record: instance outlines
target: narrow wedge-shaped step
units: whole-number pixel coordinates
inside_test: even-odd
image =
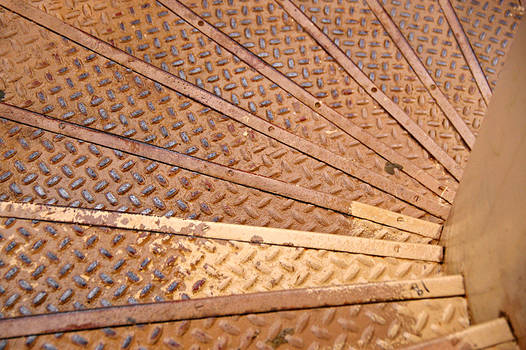
[[[306,89],[320,100],[318,106],[327,106],[338,111],[361,127],[367,132],[402,154],[411,159],[440,181],[445,181],[448,187],[456,187],[450,175],[442,171],[441,162],[458,175],[458,170],[449,157],[431,142],[422,148],[400,124],[406,122],[404,126],[411,124],[412,129],[423,139],[430,141],[407,117],[406,113],[384,95],[384,86],[371,81],[372,78],[362,75],[358,67],[351,73],[345,72],[349,65],[339,65],[333,52],[325,52],[326,46],[319,44],[316,40],[319,36],[311,36],[295,18],[282,9],[283,3],[276,1],[267,2],[267,6],[261,6],[257,1],[243,2],[242,5],[234,2],[222,3],[195,2],[190,0],[182,2],[201,16],[206,21],[229,36]],[[395,102],[411,103],[415,100],[400,99],[396,96]],[[428,157],[427,152],[436,155],[437,162]],[[172,8],[169,4],[174,1],[165,1],[166,6]],[[419,109],[419,113],[429,113]]]
[[[260,242],[252,236],[264,235],[266,243],[286,245],[287,240],[294,238],[296,243],[292,245],[316,248],[323,248],[346,251],[345,247],[340,245],[341,239],[358,242],[362,241],[348,236],[335,237],[325,234],[318,233],[314,234],[307,232],[261,227],[247,226],[253,234],[249,237],[241,232],[245,226],[168,217],[160,217],[132,214],[94,209],[80,209],[72,207],[61,207],[49,205],[39,205],[24,203],[0,202],[0,217],[6,217],[90,225],[97,225],[127,229],[145,230],[168,233],[184,232],[187,227],[207,226],[195,234],[202,237],[229,239],[251,242]],[[390,226],[402,228],[416,234],[428,237],[438,238],[442,226],[435,224],[357,203],[352,203],[352,210],[356,216],[382,224],[381,228],[386,229]],[[352,252],[368,253],[372,255],[395,255],[406,258],[441,261],[441,246],[419,244],[414,246],[422,247],[420,251],[412,252],[399,249],[388,249],[383,247],[401,247],[398,243],[387,241],[381,241],[371,250],[358,251],[359,245]],[[324,237],[317,243],[309,242],[316,237]],[[205,232],[211,228],[214,232]]]
[[[402,241],[427,242],[438,237],[440,225],[379,210],[363,210],[366,206],[355,205],[353,201],[315,190],[290,185],[278,180],[265,178],[252,174],[228,170],[168,151],[164,152],[153,146],[136,142],[51,120],[41,127],[53,130],[49,132],[16,122],[1,120],[0,129],[7,136],[1,146],[4,157],[0,178],[0,199],[5,200],[30,202],[100,209],[109,208],[120,211],[169,216],[175,216],[206,221],[221,221],[259,226],[268,226],[320,232],[349,234]],[[371,236],[371,231],[355,229],[352,215],[362,216],[379,211],[372,220],[380,223],[382,217],[390,219],[388,225],[410,231],[412,223],[419,222],[429,229],[423,234],[385,230]],[[43,117],[16,110],[8,109],[10,119],[31,122]]]
[[[112,113],[102,106],[106,89],[117,84],[113,91],[118,91],[122,84],[109,75],[103,79],[102,67],[109,59],[120,64],[106,69],[110,71],[125,67],[140,75],[149,77],[169,89],[194,100],[199,110],[179,121],[172,107],[171,113],[157,115],[152,121],[151,129],[143,119],[144,109],[135,109],[129,116],[130,120],[136,118],[137,128],[128,129],[125,125],[122,134],[129,138],[155,144],[167,150],[174,147],[179,148],[178,152],[200,158],[207,162],[222,160],[223,166],[264,176],[278,178],[284,174],[291,173],[287,183],[308,187],[308,177],[313,177],[316,183],[325,183],[322,169],[332,178],[339,178],[349,184],[353,190],[367,185],[372,195],[368,203],[380,205],[392,210],[389,203],[400,208],[409,207],[412,215],[423,216],[419,209],[441,218],[447,217],[448,205],[442,205],[439,197],[402,172],[395,177],[388,177],[390,172],[383,169],[385,162],[379,159],[378,171],[359,165],[354,157],[347,157],[340,154],[360,143],[354,140],[349,144],[332,151],[312,140],[309,131],[293,126],[301,135],[292,133],[289,126],[272,124],[264,115],[257,116],[250,111],[223,99],[215,91],[203,89],[164,70],[155,64],[116,48],[103,40],[99,40],[25,3],[4,1],[2,5],[28,17],[31,21],[19,17],[10,12],[4,22],[19,36],[33,36],[41,30],[48,31],[46,35],[53,44],[46,47],[52,51],[47,62],[58,56],[71,55],[78,57],[74,62],[80,63],[84,55],[99,75],[97,81],[90,82],[87,96],[89,103],[75,102],[81,113],[68,114],[68,118],[79,119],[75,122],[97,126],[105,132],[116,132],[112,128],[122,123],[121,114],[127,121],[126,114]],[[190,119],[189,127],[196,120],[203,125],[181,133],[182,143],[178,146],[167,138],[174,130],[174,117],[179,123],[178,129],[185,124],[182,120]],[[77,76],[73,71],[61,70],[70,87],[80,76],[82,81],[90,77],[88,71]],[[277,153],[289,170],[278,172],[269,163]],[[343,197],[354,196],[354,191],[342,187],[337,195]],[[218,137],[229,144],[216,144],[215,150],[210,148],[210,142]],[[56,106],[47,104],[42,111],[46,114],[58,109],[60,103]],[[240,158],[229,158],[230,149],[240,148]],[[52,32],[57,32],[73,41],[75,44],[65,42]],[[149,99],[150,90],[142,90],[139,99]],[[209,138],[203,137],[205,128],[216,130]],[[334,135],[324,133],[323,139],[317,138],[323,144]],[[230,140],[226,135],[236,134],[235,130],[246,131]],[[62,84],[49,89],[61,95]],[[105,87],[95,96],[94,84]],[[89,113],[87,105],[94,107],[94,116],[86,117]],[[60,108],[67,108],[66,98],[71,100],[71,96],[60,96],[65,104]],[[32,39],[19,39],[13,41],[35,43]],[[20,28],[34,27],[27,35]],[[228,123],[220,121],[222,114],[229,117]],[[142,80],[138,76],[134,82],[142,86]],[[147,104],[150,111],[157,110],[153,104]],[[247,149],[241,146],[249,143],[255,144]],[[255,149],[267,156],[254,155]],[[88,47],[92,52],[85,51],[81,46]],[[208,116],[203,115],[203,111],[211,111]],[[48,99],[43,91],[39,96]],[[322,117],[315,123],[321,126]],[[271,115],[278,115],[280,111],[274,111]],[[242,130],[246,125],[251,130]],[[344,139],[347,134],[339,133]],[[113,126],[103,130],[103,126]],[[94,124],[98,119],[102,123]],[[415,187],[408,186],[412,182]],[[215,114],[216,118],[210,119]]]
[[[474,56],[468,59],[463,53],[469,50],[469,43],[465,41],[450,12],[444,12],[438,1],[419,0],[406,3],[403,7],[396,3],[390,2],[382,2],[370,0],[371,8],[392,37],[396,37],[395,43],[401,48],[405,47],[400,51],[412,61],[412,65],[427,84],[429,91],[441,94],[443,98],[447,97],[448,103],[458,112],[457,117],[469,127],[468,133],[477,134],[483,121],[485,111],[489,102],[488,89],[485,84],[485,76],[479,85],[473,74],[480,74],[480,65]],[[404,15],[409,12],[415,15],[409,19]],[[425,24],[421,24],[420,18],[425,18]],[[463,147],[459,142],[454,148]],[[436,49],[438,42],[443,47]],[[448,0],[440,2],[445,6]],[[471,138],[471,148],[475,139]]]
[[[390,43],[393,37],[392,43],[397,46],[407,62],[400,57],[401,65],[410,65],[414,72],[412,79],[408,80],[413,82],[415,89],[421,93],[427,91],[429,97],[424,94],[419,96],[436,104],[433,117],[439,120],[439,126],[445,120],[453,124],[454,128],[447,127],[449,133],[456,134],[460,144],[464,149],[466,144],[471,147],[474,142],[474,136],[449,102],[436,86],[434,81],[406,42],[401,41],[400,34],[392,30],[395,26],[388,26],[384,15],[382,6],[378,3],[370,0],[364,3],[358,4],[349,3],[345,6],[336,5],[339,11],[339,15],[334,22],[353,23],[347,30],[347,34],[357,30],[361,30],[367,21],[367,15],[372,16],[376,15],[385,29],[387,35],[382,35],[383,29],[370,31],[374,38],[362,38],[359,45],[361,50],[365,49],[364,40],[368,39],[368,43],[373,43],[377,40],[387,46],[386,41]],[[368,90],[373,82],[367,82],[368,77],[358,68],[363,65],[360,58],[360,66],[356,65],[353,61],[347,57],[349,50],[345,55],[331,39],[339,44],[343,44],[338,38],[342,33],[340,28],[331,31],[325,26],[333,21],[324,16],[330,15],[329,6],[325,5],[321,21],[318,17],[319,9],[316,2],[308,3],[309,2],[284,0],[280,2],[286,11],[310,34],[328,51],[332,53],[336,60],[351,74],[362,76],[362,80],[369,85]],[[392,110],[404,127],[420,141],[439,160],[445,155],[430,149],[434,141],[425,133],[431,125],[421,124],[417,126],[406,112],[381,92],[372,90],[373,96],[378,95],[382,99],[384,108]],[[351,14],[355,11],[362,15],[361,21],[355,20]],[[375,22],[374,18],[368,17],[368,21]],[[310,15],[311,21],[305,16]],[[325,32],[322,34],[322,25]],[[303,15],[300,11],[304,11]],[[464,140],[465,144],[460,140]]]
[[[296,5],[289,0],[280,1],[280,4],[289,15],[301,26],[302,30],[309,34],[321,46],[342,66],[349,75],[359,82],[360,86],[372,96],[375,96],[379,104],[402,126],[407,133],[415,138],[421,146],[425,149],[436,159],[458,180],[461,178],[462,169],[460,165],[442,148],[430,136],[422,127],[417,124],[415,120],[408,115],[400,106],[386,96],[383,91],[379,90],[373,82],[321,31],[315,25]]]
[[[464,349],[477,350],[481,349],[504,350],[518,350],[519,348],[505,318],[502,318],[491,321],[475,325],[461,331],[439,338],[402,348],[405,350],[434,350],[443,349],[447,350]]]
[[[75,344],[87,346],[128,347],[146,343],[171,348],[198,346],[212,348],[235,347],[259,349],[271,349],[281,346],[299,348],[323,348],[328,346],[381,347],[392,347],[398,344],[410,344],[436,336],[462,330],[468,325],[465,299],[457,296],[464,293],[462,278],[458,275],[448,277],[321,288],[281,291],[142,305],[133,305],[116,308],[106,308],[0,320],[0,335],[5,338],[19,337],[2,342],[5,347],[26,344],[40,347],[53,346],[59,348]],[[61,336],[40,334],[62,332]],[[27,338],[20,337],[34,335]]]
[[[0,203],[0,216],[4,217],[0,247],[5,254],[0,271],[3,277],[0,299],[0,311],[3,317],[10,317],[106,306],[156,302],[160,301],[299,288],[435,277],[442,274],[441,264],[442,248],[434,245],[415,244],[269,228],[256,227],[103,211],[28,204]]]

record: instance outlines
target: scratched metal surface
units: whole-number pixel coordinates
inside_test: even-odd
[[[0,342],[0,347],[7,349],[21,348],[25,346],[48,349],[57,349],[79,346],[94,349],[108,348],[135,349],[150,349],[154,348],[173,349],[224,349],[228,348],[268,350],[279,348],[320,349],[341,349],[349,347],[363,349],[392,349],[398,345],[411,344],[463,329],[467,326],[468,317],[465,298],[442,298],[429,300],[373,304],[290,311],[174,322],[99,330],[85,331],[13,339]]]
[[[2,45],[3,58],[8,61],[1,74],[5,82],[14,80],[15,84],[6,84],[6,102],[32,110],[116,134],[146,142],[235,168],[306,187],[427,219],[434,220],[430,215],[373,187],[323,163],[300,153],[208,108],[159,85],[154,82],[131,73],[117,65],[108,65],[106,60],[76,45],[62,41],[56,36],[17,16],[3,14],[11,35]],[[354,140],[346,140],[345,134],[332,128],[325,128],[318,116],[314,124],[319,125],[317,135],[311,137],[326,145],[335,144],[334,152],[352,159],[356,163],[392,180],[394,185],[412,189],[420,195],[433,201],[439,201],[438,197],[397,169],[392,176],[385,169],[386,162]],[[216,76],[231,75],[238,68],[216,64],[214,75],[201,68],[208,81]],[[180,46],[192,44],[193,52],[184,53],[191,57],[205,56],[206,51],[199,46],[200,35],[194,34],[193,41]],[[235,79],[241,79],[240,87],[246,83],[253,93],[257,85],[247,83],[256,79],[249,79],[244,72]],[[140,30],[146,33],[153,28],[162,28],[162,23],[157,27],[147,23]],[[273,91],[277,104],[286,93]],[[297,131],[309,136],[309,128],[293,127]],[[197,68],[206,64],[204,59],[191,66]],[[137,43],[138,47],[146,46],[156,50],[155,45]],[[270,91],[278,89],[265,86],[262,91]],[[165,16],[160,17],[152,11],[152,17],[162,20]],[[235,65],[235,59],[222,59]],[[121,47],[125,49],[129,43],[123,42]],[[286,104],[292,109],[297,103]],[[30,75],[20,75],[25,71],[30,71]],[[268,97],[258,93],[259,98],[264,99]],[[219,57],[228,56],[225,51]]]
[[[225,295],[287,289],[430,277],[442,275],[441,265],[436,263],[390,258],[384,258],[331,251],[178,236],[160,233],[16,219],[2,219],[2,227],[0,274],[0,316],[10,317],[106,306]]]
[[[0,120],[0,130],[4,137],[1,145],[3,161],[0,165],[0,200],[54,204],[66,206],[117,210],[144,214],[172,216],[207,221],[220,221],[257,226],[267,226],[320,232],[346,234],[401,241],[430,242],[428,238],[358,219],[318,207],[199,174],[84,142],[9,121]]]

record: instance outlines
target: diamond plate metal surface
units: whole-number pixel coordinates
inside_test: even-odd
[[[178,236],[141,231],[15,219],[4,219],[2,223],[0,282],[0,315],[7,317],[116,305],[130,304],[275,290],[430,277],[441,275],[441,266],[437,263],[401,259],[376,257],[331,251]],[[247,236],[251,232],[247,226]]]
[[[92,17],[99,18],[98,14],[91,17],[91,12],[80,11],[80,4],[59,4],[55,1],[51,7],[41,2],[41,6],[51,13],[57,13],[62,18],[130,52],[167,70],[237,103],[254,113],[296,133],[307,137],[339,154],[344,154],[346,136],[337,131],[318,115],[261,75],[256,73],[253,68],[240,61],[205,37],[196,30],[162,6],[146,3],[137,8],[131,7],[125,11],[119,12],[119,16],[111,16],[111,10],[102,6],[92,5],[91,8],[98,8],[102,23],[94,23]],[[184,43],[177,43],[176,35],[163,38],[163,29],[167,31],[175,23],[176,33],[180,31]],[[229,17],[238,12],[229,8],[237,8],[238,4],[231,3],[225,12]],[[268,39],[269,33],[257,33],[277,47],[279,39]],[[354,148],[363,153],[354,140],[348,138]],[[299,76],[298,72],[290,73],[286,75],[291,78]],[[220,16],[226,9],[218,9],[215,15]],[[243,26],[249,26],[248,20],[241,20]],[[232,20],[229,24],[236,29],[236,21]],[[241,72],[244,76],[239,83],[237,77]],[[250,37],[250,27],[244,33]],[[108,22],[103,19],[118,17]],[[357,106],[346,107],[357,111]],[[90,7],[89,3],[81,5]],[[369,154],[366,158],[373,159]],[[243,4],[244,10],[248,6]],[[155,33],[149,35],[141,33]],[[233,39],[238,36],[232,34]],[[222,28],[218,23],[217,27]]]
[[[475,135],[482,123],[486,107],[485,102],[447,21],[438,2],[425,0],[411,2],[407,1],[403,4],[399,2],[383,2],[384,7],[410,44],[434,79],[437,87],[446,95]],[[442,137],[457,143],[451,145],[455,151],[461,152],[464,147],[448,128],[450,124],[446,121],[437,119],[434,123],[438,122],[444,129],[437,133]],[[466,158],[461,158],[466,162]]]
[[[381,23],[365,2],[346,2],[341,4],[334,2],[325,3],[321,5],[315,1],[295,1],[301,8],[318,27],[322,30],[370,77],[390,98],[399,103],[400,107],[411,117],[452,157],[459,163],[465,164],[469,155],[469,150],[433,98],[419,79],[392,39],[385,31]],[[384,5],[385,10],[389,8]]]
[[[258,314],[164,323],[150,325],[68,333],[15,339],[3,342],[4,348],[17,348],[25,345],[48,349],[81,346],[92,348],[159,348],[173,349],[186,348],[193,349],[206,348],[221,349],[225,348],[260,349],[292,348],[317,349],[354,348],[391,349],[398,345],[413,343],[463,329],[467,324],[467,312],[465,298],[444,298],[430,300],[360,305]]]
[[[520,6],[520,2],[511,1],[507,2],[501,0],[485,1],[481,1],[473,0],[469,1],[463,0],[452,0],[451,2],[468,38],[492,89],[496,86],[500,70],[505,61],[506,56],[513,41],[514,34],[517,30],[520,20],[524,13],[524,8]]]
[[[449,181],[447,173],[439,170],[440,166],[430,160],[426,152],[407,134],[394,119],[387,114],[331,57],[285,12],[273,1],[266,6],[258,1],[244,2],[240,12],[238,4],[205,3],[210,7],[199,10],[199,4],[189,1],[184,2],[199,13],[210,22],[269,63],[307,89],[325,103],[339,111],[383,142],[415,162],[421,167],[450,186],[455,186],[453,180]],[[227,5],[228,10],[220,10]],[[249,26],[256,23],[254,29]]]
[[[397,38],[374,8],[375,0],[274,0],[184,0],[180,3],[169,0],[25,0],[20,3],[35,7],[52,16],[25,19],[4,7],[17,1],[0,1],[0,101],[59,120],[80,132],[81,126],[96,129],[100,138],[134,140],[129,149],[110,149],[57,129],[45,130],[54,122],[41,115],[33,126],[17,122],[16,112],[0,120],[0,201],[29,202],[337,234],[404,242],[437,243],[430,238],[352,217],[347,202],[356,201],[441,224],[451,203],[472,145],[466,134],[477,135],[489,100],[524,10],[518,2],[463,0],[383,0],[378,3],[403,36]],[[299,288],[441,276],[439,263],[379,257],[316,249],[179,236],[163,233],[21,219],[0,220],[0,318],[111,306]],[[435,299],[366,304],[197,319],[0,340],[0,350],[24,348],[223,349],[229,348],[390,349],[439,337],[465,329],[469,324],[465,298],[440,297]],[[186,165],[193,161],[260,179],[251,183],[230,179],[206,167],[187,168],[145,156],[147,143],[165,151],[185,155]],[[53,22],[56,18],[94,36],[90,49],[71,41],[61,22]],[[128,62],[108,60],[106,42],[128,53]],[[234,40],[221,47],[205,28],[207,23]],[[167,72],[204,90],[202,94],[179,83],[167,85]],[[201,17],[189,25],[181,11],[185,5]],[[322,42],[325,34],[340,51],[325,52]],[[286,4],[298,6],[309,19],[292,15]],[[141,70],[131,63],[142,61],[163,70]],[[396,151],[412,170],[388,159]],[[298,90],[287,91],[292,81],[309,94],[308,102]],[[262,60],[242,58],[239,50],[248,50]],[[310,193],[295,198],[286,187]],[[352,75],[341,59],[358,67]],[[458,129],[458,115],[470,129]],[[365,84],[357,75],[364,73],[373,86]],[[276,71],[262,73],[264,61]],[[350,131],[341,126],[350,122],[359,127]],[[401,49],[401,41],[409,43],[411,51]],[[515,348],[511,342],[494,349]],[[321,204],[331,197],[338,205]],[[404,118],[420,128],[410,129]],[[433,84],[422,78],[430,74]]]
[[[185,170],[76,140],[12,122],[2,121],[0,127],[5,137],[1,146],[3,159],[0,180],[0,200],[54,204],[67,206],[114,210],[156,215],[173,216],[206,221],[219,221],[258,226],[267,226],[321,232],[346,234],[405,241],[430,242],[429,238],[393,229],[310,205]]]
[[[341,172],[254,131],[199,104],[134,74],[126,74],[122,67],[107,65],[105,60],[75,45],[64,43],[46,33],[50,41],[46,55],[25,59],[18,68],[15,62],[22,52],[5,48],[6,57],[13,66],[5,70],[10,79],[18,82],[8,90],[6,101],[24,107],[102,130],[151,143],[197,157],[306,187],[362,201],[420,217],[425,213]],[[386,174],[385,163],[354,141],[351,146],[341,144],[338,149],[351,151],[354,159],[367,161],[365,165],[374,172]],[[395,176],[389,176],[401,185],[418,191],[418,195],[433,201],[438,198],[404,174],[398,171]],[[35,65],[60,59],[63,67],[58,69],[58,74],[52,74],[46,69],[34,69]],[[330,139],[342,138],[343,134],[332,129],[335,133],[323,129],[322,143]],[[9,23],[14,30],[22,35],[23,27],[18,21],[23,21],[25,26],[29,25],[24,19],[14,18]],[[36,87],[37,99],[30,99],[31,93],[23,87],[45,82],[45,86]],[[34,52],[42,45],[40,41],[33,41],[35,34],[30,34],[34,47],[30,50],[25,46],[17,49]],[[64,70],[70,60],[77,65],[77,71]],[[32,77],[19,77],[17,72],[30,69]],[[16,35],[10,45],[16,46]],[[176,100],[179,108],[171,107]],[[83,91],[84,84],[87,92]]]

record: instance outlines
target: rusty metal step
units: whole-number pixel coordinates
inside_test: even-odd
[[[342,236],[336,240],[327,234],[227,224],[103,211],[28,204],[0,203],[0,216],[4,217],[0,245],[3,255],[0,269],[1,275],[0,312],[3,317],[11,317],[105,306],[143,303],[245,293],[250,292],[393,280],[424,278],[441,275],[442,248],[434,245],[402,243]]]
[[[233,2],[226,5],[192,2],[188,0],[187,5],[194,7],[211,6],[198,10],[204,19],[210,21],[219,28],[287,75],[294,77],[323,101],[338,110],[351,109],[345,116],[354,120],[359,125],[397,150],[403,150],[403,154],[411,154],[413,159],[419,158],[419,154],[410,149],[420,149],[398,123],[402,124],[405,129],[420,142],[426,143],[424,149],[428,151],[458,177],[460,176],[458,167],[447,154],[430,139],[406,114],[399,106],[384,95],[382,87],[376,85],[356,67],[320,32],[309,25],[310,21],[299,14],[289,2],[272,2],[263,7],[258,1],[251,1],[240,10]],[[241,16],[240,24],[243,31],[236,27],[238,22],[232,16]],[[258,23],[254,34],[249,27],[251,23]],[[314,85],[309,76],[318,77]],[[438,167],[425,165],[426,170]],[[223,13],[228,14],[229,19],[222,18]],[[220,10],[219,6],[227,7],[226,11]],[[418,159],[422,165],[427,160],[423,159]],[[260,38],[258,43],[253,36]],[[288,9],[288,14],[281,7]],[[344,63],[340,66],[335,62]],[[224,25],[228,21],[230,26]],[[392,128],[391,132],[385,131]],[[322,48],[329,52],[323,52]]]
[[[89,130],[74,128],[73,137],[94,139],[98,145],[20,124],[3,120],[0,125],[3,135],[7,135],[2,146],[4,159],[0,179],[0,200],[38,203],[99,209],[110,208],[119,211],[158,215],[173,216],[206,221],[220,221],[257,226],[268,226],[301,230],[355,235],[401,241],[428,243],[437,235],[437,225],[430,223],[427,227],[435,227],[433,233],[427,231],[427,236],[393,229],[385,230],[373,223],[361,226],[352,215],[354,202],[315,191],[310,191],[278,181],[251,176],[245,173],[224,172],[224,179],[239,180],[244,186],[195,172],[209,172],[211,166],[201,164],[190,158],[178,158],[169,152],[156,155],[156,150],[128,143],[125,139],[97,136],[92,138]],[[411,223],[419,220],[395,214],[390,217],[390,225],[411,231]],[[269,183],[274,194],[256,189],[258,182]],[[56,131],[68,134],[69,130],[65,124],[55,123]],[[137,153],[141,148],[146,151],[140,157],[124,153],[133,150]],[[390,213],[381,211],[373,220],[382,222],[380,218]],[[101,143],[117,147],[113,149],[99,146]],[[189,168],[194,171],[184,170],[178,166]]]
[[[194,105],[198,108],[194,113],[186,114],[190,121],[187,126],[194,127],[191,122],[198,117],[199,127],[188,130],[178,131],[182,136],[183,143],[179,145],[179,151],[194,156],[198,156],[209,161],[216,157],[215,161],[223,160],[223,165],[266,176],[279,177],[283,173],[287,173],[287,167],[280,172],[272,166],[272,157],[279,153],[284,162],[286,156],[290,154],[288,163],[297,164],[302,162],[301,173],[295,172],[289,182],[302,185],[305,181],[312,182],[302,174],[307,171],[307,177],[314,177],[316,187],[323,183],[316,178],[323,174],[322,169],[327,168],[328,176],[340,178],[355,190],[366,184],[348,175],[355,176],[382,191],[370,187],[371,199],[362,198],[363,201],[373,204],[382,205],[396,211],[407,208],[410,214],[420,216],[425,214],[405,204],[408,202],[431,213],[436,216],[445,217],[447,213],[447,206],[440,203],[439,199],[416,182],[410,182],[406,175],[399,173],[402,183],[398,184],[392,182],[396,177],[388,178],[365,167],[355,165],[355,162],[334,153],[328,151],[303,138],[296,136],[281,128],[275,128],[270,124],[211,94],[192,86],[167,74],[163,71],[159,70],[149,72],[158,80],[177,90],[194,91],[188,94],[195,98],[210,100],[210,105],[231,116],[234,112],[234,119],[241,120],[261,133],[269,135],[270,139],[264,135],[244,132],[240,135],[232,135],[237,130],[243,131],[243,126],[234,124],[232,120],[227,123],[221,123],[220,114],[212,119],[213,127],[208,126],[214,114],[211,110],[206,117],[201,115],[208,110],[202,105]],[[137,128],[121,127],[123,135],[136,139],[148,141],[163,147],[176,147],[174,139],[167,139],[168,133],[177,125],[176,129],[185,124],[183,119],[174,124],[171,116],[158,115],[152,123],[159,125],[153,125],[152,132],[143,119],[136,120]],[[91,101],[85,103],[77,102],[80,112],[71,117],[72,111],[67,111],[66,115],[74,120],[102,129],[122,124],[122,117],[117,113],[112,113],[112,119],[108,119],[108,110],[98,105],[106,99],[100,97],[103,93],[91,97],[85,96]],[[206,149],[210,142],[219,136],[221,138],[226,137],[222,142],[229,142],[229,147],[225,145],[215,151]],[[183,145],[186,142],[190,142],[189,135],[206,131],[205,127],[209,129],[218,129],[209,137],[204,137],[193,138],[194,144]],[[95,100],[95,104],[93,114],[103,114],[100,118],[90,117],[86,118],[81,114],[87,104],[93,105]],[[137,61],[131,65],[140,65],[134,68],[143,74],[152,67]],[[99,51],[104,47],[106,56],[116,59],[117,51],[111,51],[110,47],[98,45]],[[91,58],[94,68],[100,67],[96,57],[85,52],[85,57]],[[376,160],[377,169],[383,174],[387,174],[383,163]],[[46,113],[53,109],[63,115],[59,109],[52,105],[47,104],[43,109]],[[134,108],[130,114],[132,119],[146,110]],[[240,156],[232,158],[228,155],[235,148],[240,149]],[[105,79],[101,78],[105,85],[112,81],[110,75]],[[291,145],[291,148],[280,143],[272,144],[272,139]],[[116,88],[111,90],[117,91],[122,84],[115,80]],[[306,158],[294,150],[300,151],[313,158]],[[248,148],[242,147],[248,142],[255,145]],[[62,55],[69,50],[64,49],[55,54]],[[388,196],[390,194],[406,202],[405,203]],[[347,196],[355,196],[357,192],[353,191]],[[139,92],[149,94],[151,89]],[[327,192],[336,190],[319,188]],[[78,33],[83,39],[78,40],[90,39]],[[196,154],[200,150],[204,151],[203,155]],[[42,93],[43,99],[47,101],[46,95]],[[227,156],[217,157],[226,152]],[[262,154],[254,154],[253,149]],[[75,52],[80,52],[81,48],[77,48]],[[101,123],[91,124],[97,120]],[[60,44],[54,42],[53,47]],[[136,131],[143,131],[136,135]],[[156,108],[150,105],[149,109]],[[187,104],[183,103],[187,109]]]
[[[524,8],[520,1],[505,2],[500,0],[492,1],[478,1],[452,0],[451,3],[455,13],[474,51],[489,84],[492,90],[496,86],[498,75],[505,61],[508,52],[521,19],[524,14]]]
[[[359,285],[260,293],[163,303],[106,308],[28,317],[0,320],[4,337],[19,337],[3,343],[8,346],[16,346],[27,342],[31,345],[63,347],[72,344],[87,346],[132,347],[143,345],[164,346],[171,348],[198,346],[221,348],[235,346],[243,348],[272,349],[281,345],[303,348],[323,348],[327,346],[391,347],[395,345],[410,344],[439,335],[461,330],[468,326],[467,313],[465,299],[454,296],[464,294],[461,276],[451,276],[419,280],[365,284]],[[60,331],[58,335],[38,335]],[[33,335],[26,338],[19,338],[26,335]],[[95,330],[81,331],[86,328]]]
[[[306,348],[436,348],[515,349],[516,345],[504,319],[470,328],[461,277],[442,275],[442,248],[435,244],[448,213],[495,84],[524,10],[519,2],[464,0],[320,0],[158,0],[0,0],[0,218],[0,339],[0,350],[27,347],[50,349],[78,347],[105,348]]]
[[[253,234],[264,238],[264,242],[285,245],[289,242],[294,246],[299,246],[362,253],[383,256],[394,256],[413,259],[441,261],[441,248],[435,245],[415,244],[419,253],[412,253],[408,250],[404,250],[399,243],[387,241],[378,241],[370,248],[366,245],[359,245],[362,240],[344,234],[340,237],[319,233],[312,234],[304,231],[279,229],[267,227],[236,225],[214,222],[208,222],[184,218],[149,216],[96,209],[84,209],[51,205],[41,205],[25,203],[5,202],[0,202],[0,217],[50,221],[76,224],[97,225],[127,229],[144,230],[168,233],[173,233],[189,226],[203,226],[213,229],[213,233],[202,230],[199,235],[203,237],[230,239],[252,242],[255,240],[243,233],[244,227],[248,228]],[[417,235],[438,239],[441,232],[441,225],[436,224],[357,203],[353,201],[352,206],[353,215],[362,219],[362,227],[374,228],[381,230],[403,229]],[[406,242],[406,248],[412,245]],[[264,243],[256,238],[256,242]]]

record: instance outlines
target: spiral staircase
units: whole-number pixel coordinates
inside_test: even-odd
[[[521,332],[507,313],[481,323],[471,303],[469,273],[459,274],[447,260],[450,249],[442,231],[455,235],[453,212],[466,176],[465,170],[477,136],[484,133],[488,107],[506,62],[520,44],[526,48],[526,33],[513,46],[524,9],[520,2],[455,0],[0,0],[0,349],[399,349],[519,349]]]

